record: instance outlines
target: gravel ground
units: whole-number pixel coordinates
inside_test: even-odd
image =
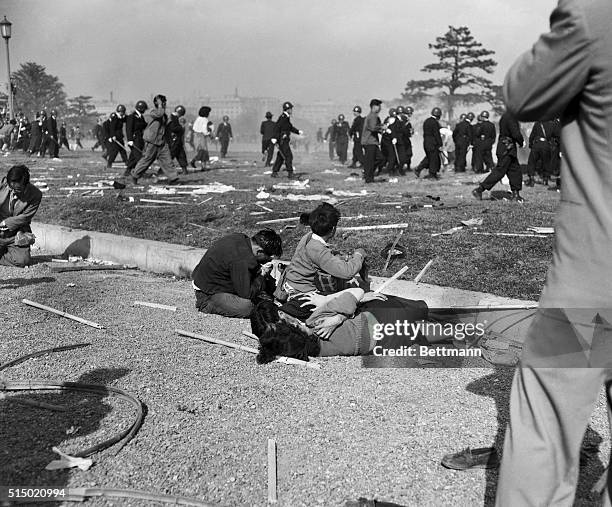
[[[266,474],[267,438],[275,438],[278,445],[278,490],[280,506],[340,505],[359,496],[394,502],[405,506],[490,504],[495,491],[496,473],[487,471],[453,472],[439,465],[442,455],[462,448],[499,444],[507,418],[507,400],[512,371],[483,369],[363,369],[359,358],[323,358],[321,371],[279,364],[258,366],[252,355],[177,336],[172,330],[178,328],[249,345],[253,342],[239,335],[249,322],[196,313],[189,282],[132,271],[53,273],[44,262],[23,270],[0,267],[0,362],[49,347],[90,341],[91,347],[36,358],[3,372],[6,380],[49,379],[101,383],[126,389],[144,402],[149,412],[136,438],[115,457],[112,449],[94,456],[95,465],[88,471],[44,471],[44,466],[55,457],[50,447],[74,452],[108,437],[127,425],[135,414],[127,403],[111,398],[103,400],[91,395],[22,393],[17,396],[73,407],[69,413],[59,413],[18,405],[4,398],[0,403],[0,484],[51,486],[128,488],[193,497],[222,505],[266,505]],[[599,453],[589,460],[582,472],[577,505],[596,505],[588,491],[603,469],[608,453],[605,401],[602,396],[587,438],[591,444],[601,444]],[[107,330],[96,330],[21,304],[24,297],[103,324]],[[179,306],[177,313],[133,306],[135,299]],[[152,505],[146,503],[95,499],[90,505]]]

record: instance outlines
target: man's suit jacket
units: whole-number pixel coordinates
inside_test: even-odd
[[[56,119],[51,116],[49,116],[45,121],[43,128],[44,133],[54,138],[55,139],[57,139],[58,135],[57,123]]]
[[[23,196],[15,201],[13,212],[9,217],[0,217],[0,221],[4,221],[9,230],[15,233],[19,231],[27,232],[31,232],[30,225],[32,219],[36,213],[40,204],[42,197],[42,193],[35,185],[28,184]],[[9,199],[10,188],[5,177],[0,183],[0,206]]]
[[[440,127],[439,123],[437,119],[433,117],[429,117],[424,121],[423,128],[423,139],[424,147],[425,151],[429,151],[437,149],[443,146],[443,144],[440,132]]]
[[[540,37],[532,49],[521,56],[508,72],[503,86],[507,108],[521,121],[549,120],[560,117],[562,125],[561,144],[563,153],[561,199],[556,224],[554,254],[540,302],[540,307],[575,308],[611,308],[612,286],[612,35],[610,28],[612,4],[609,0],[561,0],[551,16],[551,31]]]
[[[146,126],[146,121],[143,115],[139,115],[135,112],[133,112],[127,116],[126,123],[126,131],[127,141],[131,141],[135,143],[138,147],[142,147],[144,143],[143,140],[143,133]]]

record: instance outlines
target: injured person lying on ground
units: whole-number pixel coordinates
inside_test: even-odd
[[[302,304],[315,308],[304,322],[268,301],[260,302],[251,315],[251,331],[259,338],[260,350],[257,359],[260,364],[271,362],[278,356],[291,357],[307,361],[308,357],[345,356],[366,356],[376,352],[377,348],[398,350],[415,346],[427,347],[446,342],[453,348],[469,349],[471,344],[470,338],[463,336],[461,340],[443,331],[444,327],[440,325],[430,332],[431,326],[424,326],[427,322],[452,324],[458,321],[453,315],[441,317],[430,311],[424,301],[411,300],[372,292],[367,293],[358,288],[352,288],[330,296],[309,295],[302,297]]]

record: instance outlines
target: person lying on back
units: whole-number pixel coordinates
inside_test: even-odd
[[[248,318],[256,302],[262,298],[272,299],[271,295],[275,287],[269,274],[272,268],[271,259],[282,256],[282,242],[280,236],[269,228],[258,232],[250,238],[243,233],[235,233],[221,238],[212,245],[192,273],[193,286],[195,290],[196,308],[203,313],[216,314],[229,317]]]

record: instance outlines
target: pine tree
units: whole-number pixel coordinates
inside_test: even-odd
[[[12,80],[15,86],[15,99],[16,110],[20,110],[29,116],[38,111],[45,109],[49,110],[54,109],[58,110],[60,114],[66,109],[66,93],[64,92],[63,85],[56,76],[48,74],[44,66],[32,62],[28,62],[21,65],[20,69],[12,74]]]

